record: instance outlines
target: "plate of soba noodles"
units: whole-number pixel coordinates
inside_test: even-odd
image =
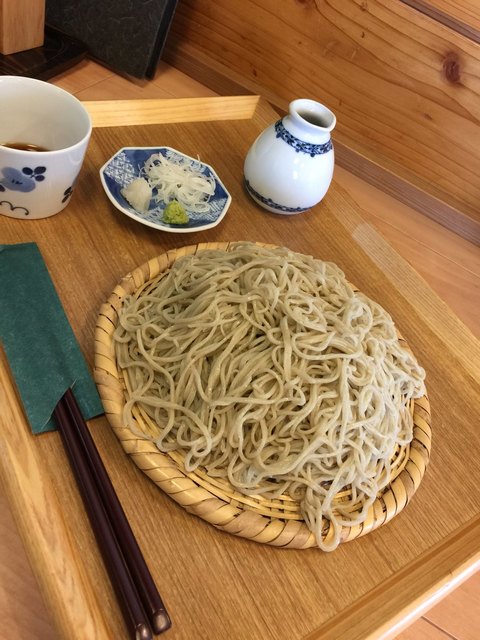
[[[425,373],[387,311],[352,285],[337,265],[281,247],[251,242],[194,244],[159,255],[123,278],[101,309],[96,329],[95,377],[108,419],[127,454],[160,488],[185,509],[222,530],[263,544],[300,549],[315,547],[328,552],[383,525],[402,510],[419,487],[429,460],[431,443],[430,410],[425,383]]]

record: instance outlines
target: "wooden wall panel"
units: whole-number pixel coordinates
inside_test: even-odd
[[[406,4],[419,10],[437,21],[480,43],[480,5],[478,0],[401,0]]]
[[[324,103],[338,115],[335,136],[338,162],[415,206],[472,241],[480,242],[480,45],[398,0],[281,0],[180,0],[167,43],[166,60],[219,91],[227,91],[239,85],[264,96],[282,111],[294,97],[312,97]]]
[[[45,0],[0,0],[0,55],[7,55],[41,46],[44,42]]]

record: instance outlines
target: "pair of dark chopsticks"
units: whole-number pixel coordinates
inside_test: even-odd
[[[70,464],[74,474],[99,547],[113,586],[120,604],[125,623],[135,640],[149,640],[153,638],[152,633],[159,634],[171,627],[170,619],[154,583],[139,547],[76,401],[73,392],[69,388],[57,405],[54,414]]]

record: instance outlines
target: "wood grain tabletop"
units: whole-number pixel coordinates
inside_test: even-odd
[[[480,439],[478,429],[480,350],[478,342],[422,279],[358,214],[356,205],[335,182],[322,202],[304,215],[280,216],[263,211],[250,200],[242,184],[243,159],[252,141],[277,115],[260,99],[250,96],[233,104],[228,97],[203,103],[186,100],[176,105],[180,118],[166,108],[166,101],[149,104],[145,121],[139,104],[137,118],[120,127],[115,101],[89,104],[95,127],[78,184],[68,207],[58,215],[37,222],[2,219],[1,242],[37,242],[85,356],[93,369],[94,330],[99,308],[123,276],[156,255],[189,243],[238,240],[270,242],[337,263],[356,286],[383,305],[389,312],[427,372],[427,387],[432,410],[433,454],[423,482],[409,505],[393,520],[376,531],[326,554],[316,549],[298,551],[274,548],[226,534],[188,513],[162,493],[127,457],[103,416],[89,422],[92,434],[171,616],[174,626],[164,637],[175,639],[205,638],[354,639],[391,637],[405,612],[434,595],[453,576],[469,570],[480,559],[480,468],[477,461]],[[120,639],[128,636],[97,550],[57,433],[31,435],[3,355],[0,370],[0,429],[0,474],[32,565],[61,638]],[[227,215],[217,228],[185,236],[155,231],[121,214],[106,200],[97,171],[121,146],[169,145],[213,165],[234,199]],[[135,105],[119,105],[130,114]]]

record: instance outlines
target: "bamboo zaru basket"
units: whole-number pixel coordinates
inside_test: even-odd
[[[259,542],[281,547],[303,549],[316,546],[316,540],[304,521],[298,503],[286,495],[276,499],[244,495],[236,490],[225,480],[211,477],[201,467],[192,473],[185,472],[181,452],[162,453],[152,441],[134,433],[124,425],[122,417],[123,408],[129,393],[125,379],[117,366],[113,343],[113,334],[118,321],[118,312],[125,297],[154,285],[156,280],[180,257],[205,249],[219,249],[228,251],[230,243],[204,243],[173,250],[156,257],[124,277],[101,308],[96,326],[95,377],[108,420],[125,451],[139,468],[167,494],[189,512],[227,532]],[[404,508],[421,483],[429,460],[431,444],[430,409],[428,398],[425,396],[411,403],[414,425],[412,442],[407,446],[398,446],[391,461],[391,481],[371,506],[364,522],[360,525],[342,528],[341,537],[342,543],[366,534],[386,523]],[[138,433],[155,433],[155,427],[146,413],[137,408],[134,414]],[[322,535],[326,544],[333,535],[333,528],[326,519]],[[339,503],[344,501],[349,491],[348,486],[335,498]],[[352,505],[352,510],[359,510],[363,505]]]

